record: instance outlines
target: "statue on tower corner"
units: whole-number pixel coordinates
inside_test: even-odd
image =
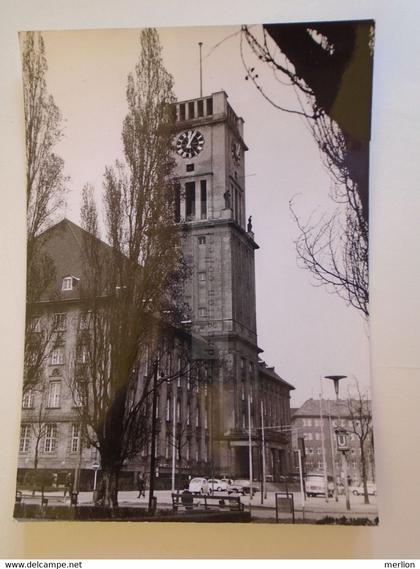
[[[225,204],[225,209],[231,208],[231,195],[229,189],[227,189],[224,194]]]
[[[248,233],[252,232],[252,216],[249,216],[247,226],[247,231]]]

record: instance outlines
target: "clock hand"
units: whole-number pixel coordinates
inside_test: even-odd
[[[186,146],[186,148],[190,148],[191,147],[191,143],[194,137],[195,131],[189,131],[188,134],[188,138]]]

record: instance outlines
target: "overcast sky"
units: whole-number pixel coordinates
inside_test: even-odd
[[[303,120],[297,116],[279,111],[262,98],[250,81],[246,81],[241,57],[239,27],[203,28],[168,28],[159,30],[165,65],[174,78],[176,95],[179,100],[199,97],[199,41],[203,41],[203,95],[224,89],[228,95],[231,106],[245,121],[245,141],[249,148],[246,157],[246,182],[247,216],[252,215],[255,238],[260,247],[256,254],[257,309],[258,341],[264,352],[261,357],[297,389],[292,394],[292,406],[301,405],[308,397],[318,397],[322,375],[337,373],[358,379],[364,388],[369,385],[369,350],[368,327],[360,314],[335,295],[315,285],[310,273],[298,267],[293,242],[298,233],[289,211],[289,200],[295,195],[295,208],[304,219],[314,211],[320,214],[332,207],[328,197],[331,181],[321,162],[319,152]],[[121,125],[127,110],[125,96],[127,74],[134,69],[139,50],[139,30],[134,30],[44,32],[49,69],[48,87],[65,118],[65,137],[57,150],[64,160],[66,173],[70,178],[66,216],[78,224],[82,185],[89,182],[101,193],[104,168],[121,155]],[[260,68],[258,72],[267,90],[282,107],[297,109],[296,95],[290,86],[278,82],[274,76]],[[333,397],[332,385],[324,385],[324,396]],[[252,61],[249,51],[245,49],[245,59]],[[348,389],[343,382],[343,396]]]

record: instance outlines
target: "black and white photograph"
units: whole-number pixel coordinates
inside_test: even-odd
[[[374,526],[378,524],[373,402],[370,372],[369,285],[369,166],[375,27],[373,19],[228,26],[22,31],[19,35],[25,128],[27,229],[26,314],[21,419],[14,517],[21,520],[306,524]]]

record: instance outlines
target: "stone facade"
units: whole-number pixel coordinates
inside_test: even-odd
[[[243,120],[235,115],[223,91],[207,97],[175,103],[176,123],[174,135],[176,152],[175,218],[183,227],[183,249],[185,258],[191,270],[183,298],[189,307],[182,329],[161,328],[160,334],[171,347],[162,365],[168,374],[177,369],[180,354],[188,352],[190,358],[203,349],[212,355],[198,378],[183,372],[178,380],[163,384],[159,388],[155,453],[159,485],[169,487],[172,465],[172,455],[175,439],[176,467],[179,476],[206,475],[245,478],[249,475],[249,428],[251,424],[253,472],[257,479],[261,474],[262,426],[265,430],[266,473],[272,480],[288,473],[290,465],[290,390],[295,389],[259,359],[260,349],[257,343],[254,253],[258,249],[250,221],[246,222],[245,165],[246,144],[243,139]],[[50,335],[55,347],[45,364],[41,389],[24,399],[18,473],[21,477],[37,463],[37,468],[54,471],[61,480],[69,471],[80,476],[81,486],[91,487],[94,475],[92,467],[99,459],[96,449],[81,446],[76,399],[71,387],[75,370],[84,364],[82,354],[77,354],[77,336],[84,323],[85,307],[78,291],[84,279],[81,249],[84,231],[68,220],[64,220],[49,230],[47,237],[48,251],[56,264],[57,281],[54,289],[46,290],[39,305],[34,334],[47,329],[51,321],[60,321],[61,328]],[[136,471],[149,472],[150,449],[145,447],[138,457],[125,465],[122,478],[133,484]],[[139,382],[147,371],[141,370]]]
[[[220,362],[214,388],[217,392],[214,413],[213,467],[215,472],[230,476],[245,477],[249,475],[248,415],[251,421],[254,473],[259,473],[261,450],[260,446],[261,402],[271,390],[282,394],[271,399],[276,402],[265,411],[272,426],[285,424],[290,421],[290,390],[294,388],[259,362],[260,349],[257,342],[255,288],[255,250],[259,249],[254,239],[251,221],[246,222],[245,153],[248,149],[243,139],[244,121],[236,115],[229,104],[227,95],[222,91],[203,98],[176,103],[176,139],[177,143],[176,166],[178,199],[176,217],[185,228],[184,249],[187,261],[191,268],[191,277],[186,288],[185,297],[191,309],[190,316],[192,329],[216,347]],[[284,433],[274,435],[274,428],[267,446],[269,475],[275,477],[288,472],[288,451],[289,435]],[[193,141],[195,136],[200,142],[196,149],[184,141]],[[250,413],[246,410],[250,399]]]

